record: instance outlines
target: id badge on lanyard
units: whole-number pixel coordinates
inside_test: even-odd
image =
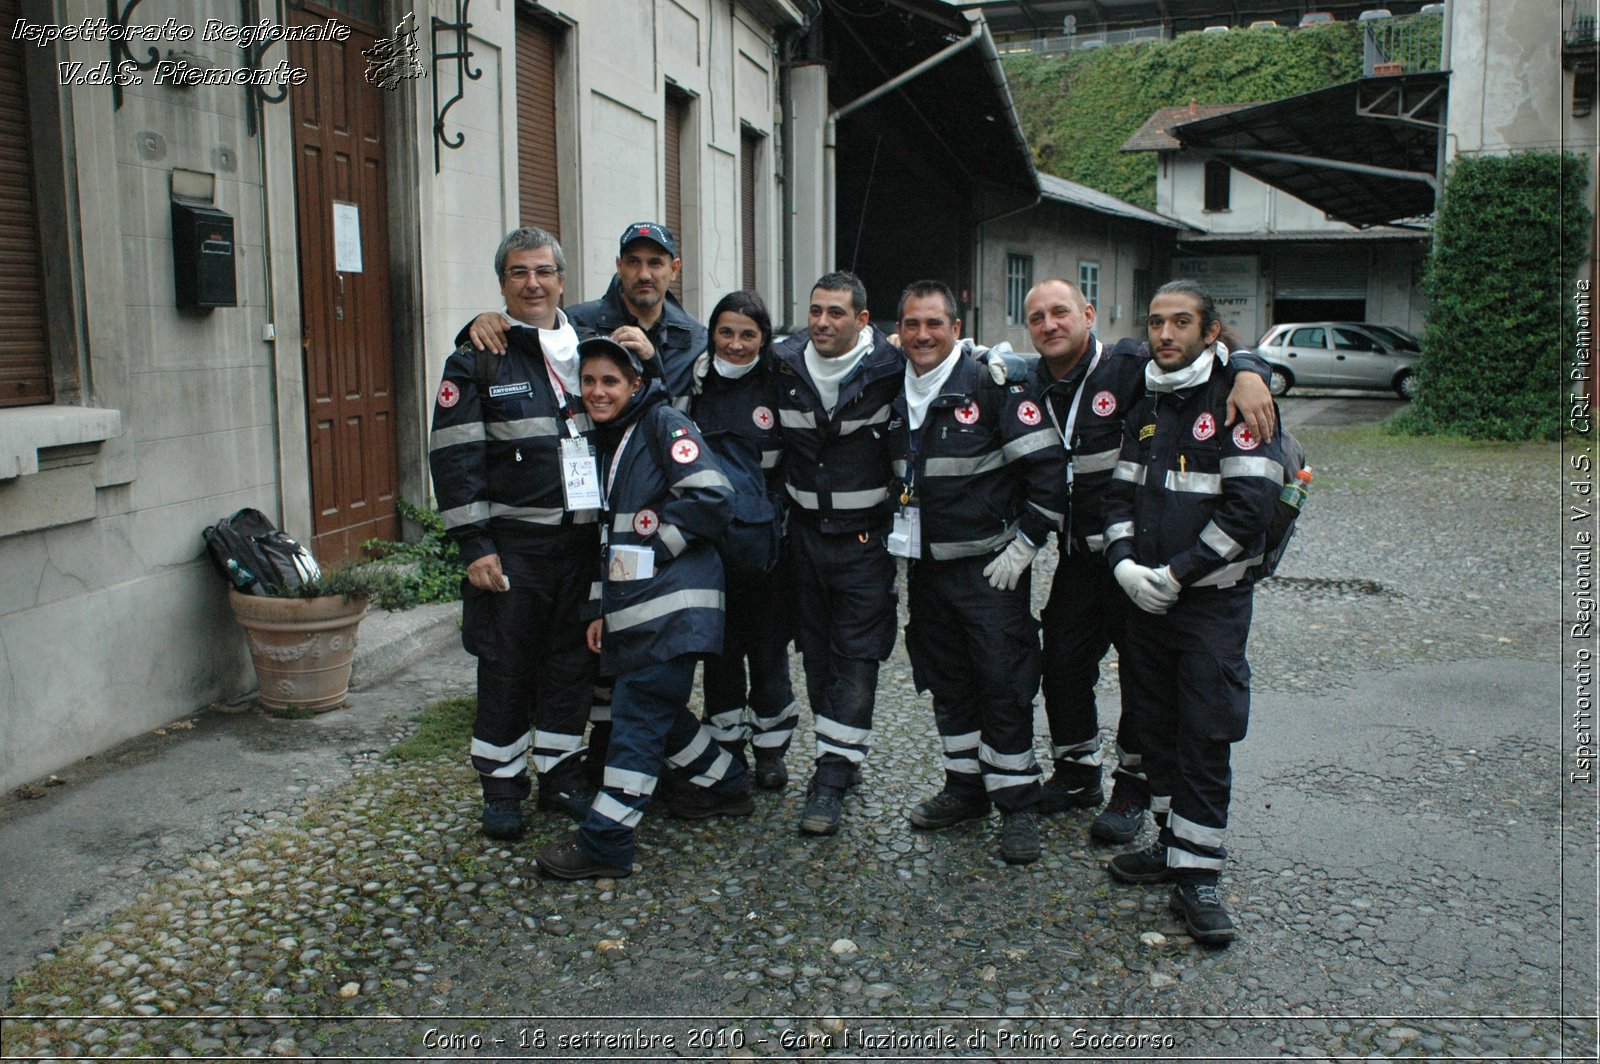
[[[597,461],[593,446],[589,440],[580,436],[575,438],[564,438],[560,440],[560,457],[562,471],[564,508],[570,512],[584,510],[599,509],[602,504],[600,479]]]
[[[570,435],[560,440],[560,448],[564,509],[569,512],[598,509],[603,505],[597,459],[591,441],[583,437],[569,408],[569,397],[546,357],[546,367],[550,382]]]
[[[910,559],[920,558],[921,544],[920,519],[920,506],[903,505],[893,516],[891,531],[886,541],[887,548],[890,554]]]

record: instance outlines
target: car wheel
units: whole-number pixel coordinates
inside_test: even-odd
[[[1415,374],[1407,371],[1395,380],[1394,389],[1400,398],[1407,401],[1413,400],[1416,394],[1417,386]]]
[[[1270,394],[1275,398],[1282,397],[1288,393],[1293,383],[1290,375],[1283,369],[1273,366],[1270,370],[1270,375],[1268,383]]]

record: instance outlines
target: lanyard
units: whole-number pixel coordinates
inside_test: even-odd
[[[625,432],[612,458],[611,466],[608,471],[605,494],[605,506],[609,509],[612,491],[621,461],[630,439],[638,424],[636,421]]]
[[[578,438],[582,434],[576,423],[575,416],[571,410],[569,397],[551,363],[548,355],[544,355],[544,360],[550,383],[561,410],[565,417],[568,429],[572,438]]]
[[[1082,395],[1103,354],[1103,344],[1095,337],[1095,353],[1070,403],[1066,427],[1062,427],[1056,413],[1054,404],[1046,403],[1053,423],[1062,436],[1065,449],[1070,452],[1073,446],[1072,437],[1079,410]],[[1068,480],[1071,484],[1071,461],[1069,456]]]
[[[906,469],[900,501],[903,506],[911,503],[914,497],[914,485],[917,469],[917,458],[923,432],[929,427],[925,420],[922,428],[915,430],[908,430],[910,442]]]

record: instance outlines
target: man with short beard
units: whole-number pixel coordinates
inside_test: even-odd
[[[1142,743],[1159,837],[1149,848],[1119,855],[1107,865],[1113,879],[1130,884],[1174,882],[1170,903],[1198,943],[1226,946],[1236,933],[1218,890],[1231,790],[1231,744],[1244,738],[1248,726],[1250,669],[1245,657],[1254,591],[1284,476],[1279,442],[1259,437],[1244,421],[1225,428],[1226,396],[1236,372],[1224,357],[1223,330],[1213,300],[1195,282],[1179,280],[1159,287],[1150,305],[1147,328],[1152,357],[1145,370],[1146,393],[1125,420],[1121,450],[1104,505],[1106,557],[1114,577],[1136,609],[1125,635],[1124,728]]]

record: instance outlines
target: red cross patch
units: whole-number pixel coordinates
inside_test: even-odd
[[[1115,412],[1117,405],[1115,395],[1107,389],[1099,392],[1093,397],[1091,407],[1096,414],[1103,417],[1108,416]]]
[[[443,408],[450,408],[456,405],[460,397],[459,388],[447,379],[440,386],[437,397],[437,404]]]
[[[698,445],[693,439],[683,438],[672,445],[670,452],[673,460],[681,464],[687,464],[695,461],[699,456],[700,451]]]
[[[1037,405],[1031,401],[1024,401],[1018,406],[1017,415],[1022,423],[1031,427],[1039,424],[1041,420],[1041,413]]]
[[[1236,447],[1241,450],[1252,450],[1259,446],[1260,441],[1242,420],[1232,431],[1232,438]]]
[[[971,401],[954,411],[954,415],[959,424],[968,425],[976,423],[980,416],[980,411],[976,404]]]
[[[635,514],[632,524],[635,533],[641,537],[648,537],[659,527],[659,520],[656,513],[649,509],[642,509]]]
[[[1202,441],[1210,439],[1215,434],[1216,426],[1213,415],[1208,412],[1204,412],[1196,420],[1192,429],[1192,434],[1196,440]]]
[[[773,414],[769,408],[763,405],[755,408],[752,413],[752,418],[756,426],[764,430],[772,429],[774,422]]]

